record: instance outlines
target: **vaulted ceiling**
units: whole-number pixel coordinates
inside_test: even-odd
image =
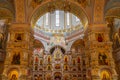
[[[82,18],[83,16],[82,14],[84,13],[88,13],[84,15],[85,16],[86,15],[86,18],[83,18],[83,22],[84,24],[87,19],[90,20],[89,18],[91,17],[92,13],[90,11],[92,10],[90,10],[93,6],[90,5],[94,5],[94,1],[96,0],[60,0],[63,1],[67,1],[71,3],[73,2],[75,3],[70,5],[74,8],[71,10],[74,14],[75,12],[75,15],[82,15]],[[24,0],[26,1],[26,5],[28,5],[27,9],[29,14],[28,15],[29,19],[27,19],[31,21],[31,19],[33,19],[32,21],[35,22],[37,19],[36,15],[40,12],[41,9],[44,12],[40,13],[39,17],[40,16],[41,16],[46,13],[45,10],[45,4],[48,4],[46,5],[47,7],[49,3],[52,2],[56,1],[61,2],[58,0]],[[11,21],[12,19],[12,21],[15,20],[15,5],[14,1],[16,0],[0,0],[0,19],[7,19]],[[107,17],[120,17],[120,7],[119,3],[120,5],[120,0],[105,0],[105,10],[104,10],[106,18]],[[79,10],[80,9],[76,10],[77,9],[73,6],[77,6],[82,8]],[[59,7],[63,6],[61,5],[63,4],[59,5]],[[72,11],[73,9],[74,11],[74,12]],[[80,11],[83,10],[82,12]],[[60,7],[59,9],[61,9]],[[34,19],[33,18],[34,15]],[[41,7],[42,6],[44,7]]]
[[[120,0],[109,0],[106,5],[105,8],[105,16],[108,17],[119,17],[120,19]]]
[[[10,20],[10,21],[14,19],[15,13],[14,4],[14,0],[0,0],[0,19],[6,19]]]

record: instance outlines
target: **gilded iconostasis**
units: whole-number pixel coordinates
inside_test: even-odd
[[[120,0],[0,0],[0,80],[119,80],[120,78]]]

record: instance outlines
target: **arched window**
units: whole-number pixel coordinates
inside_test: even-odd
[[[56,11],[56,26],[60,26],[60,22],[59,15],[59,11]]]
[[[47,13],[46,16],[46,20],[45,24],[48,25],[49,25],[49,13]]]
[[[68,13],[66,14],[67,20],[67,26],[71,25],[70,24],[70,14]]]

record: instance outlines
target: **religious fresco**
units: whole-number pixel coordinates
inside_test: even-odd
[[[16,33],[15,36],[15,42],[23,41],[24,35],[23,33]]]

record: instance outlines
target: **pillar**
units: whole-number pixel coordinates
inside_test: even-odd
[[[87,63],[86,61],[87,65],[87,76],[88,80],[102,80],[102,78],[106,76],[106,78],[108,73],[110,79],[113,80],[117,80],[117,74],[115,70],[115,66],[112,54],[112,43],[109,38],[109,29],[106,24],[92,24],[94,25],[89,25],[87,32],[86,30],[85,40],[85,44],[86,50],[85,50],[86,55],[87,59],[86,57]]]
[[[18,79],[19,80],[31,80],[27,78],[30,76],[29,70],[31,65],[29,59],[30,61],[30,58],[32,54],[32,41],[33,43],[32,39],[33,39],[31,31],[28,24],[20,24],[16,23],[18,24],[11,24],[9,29],[8,32],[9,38],[7,42],[6,55],[6,57],[4,65],[3,77],[2,80],[6,80],[11,79],[12,75],[11,77],[12,74],[16,74],[16,76]]]

